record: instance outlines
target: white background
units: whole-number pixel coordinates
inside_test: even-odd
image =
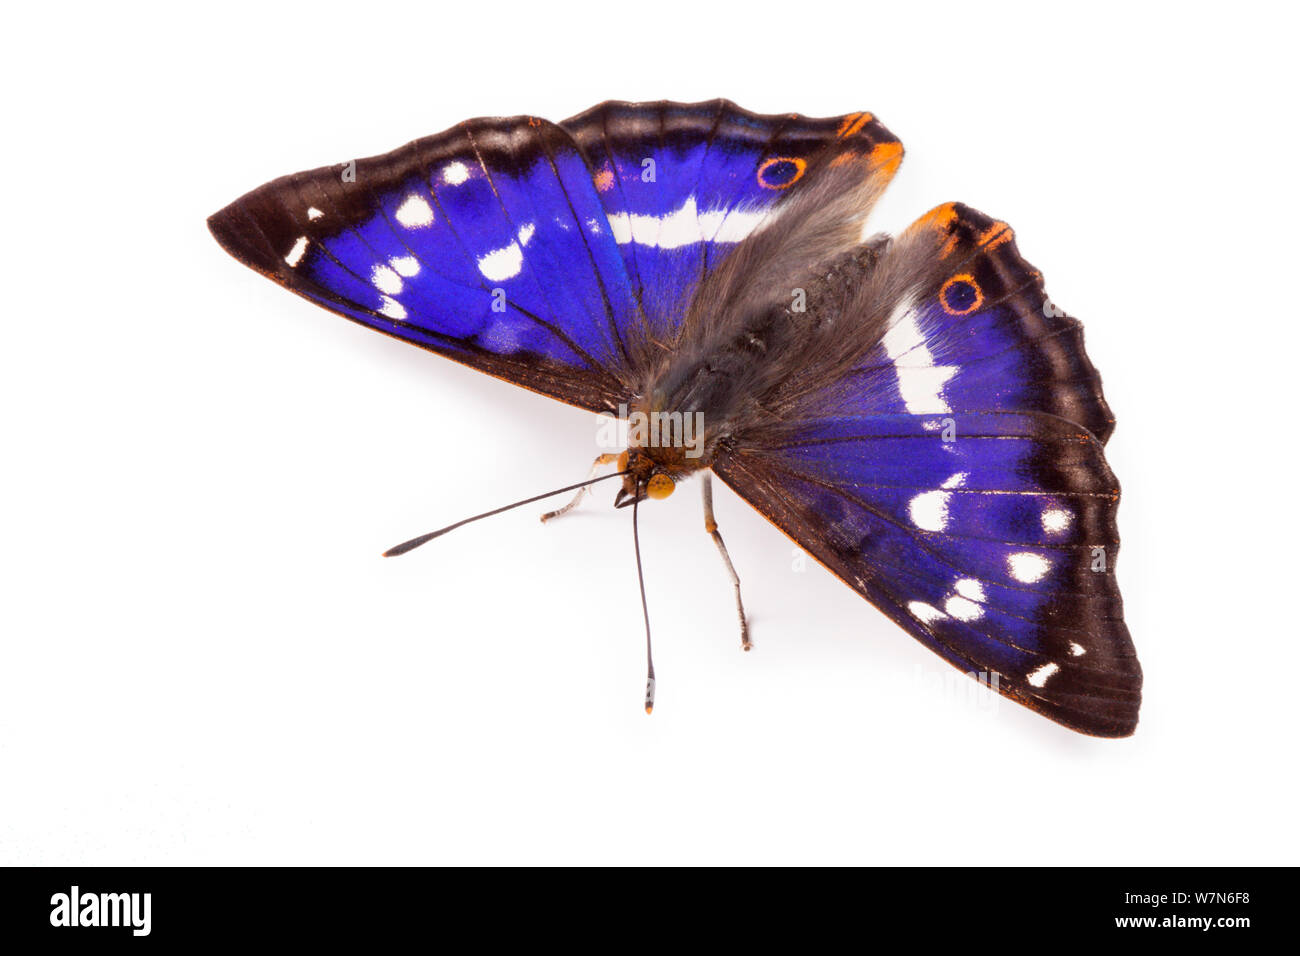
[[[1081,7],[654,3],[219,4],[203,14],[165,6],[6,13],[3,400],[3,536],[0,623],[0,863],[1296,863],[1296,245],[1294,24],[1266,5]],[[905,143],[909,155],[873,222],[893,232],[941,201],[962,200],[1010,222],[1054,300],[1082,319],[1119,423],[1108,454],[1124,486],[1120,580],[1147,680],[1141,727],[1128,741],[1090,740],[954,682],[959,675],[816,565],[795,573],[788,540],[722,487],[718,514],[745,585],[757,649],[738,651],[731,595],[691,486],[641,512],[660,681],[656,714],[642,713],[642,634],[627,511],[613,512],[608,484],[576,516],[543,528],[537,505],[475,526],[399,560],[381,560],[383,547],[477,511],[580,479],[594,451],[594,418],[358,327],[298,299],[229,259],[206,233],[206,215],[280,173],[383,151],[471,116],[530,113],[560,120],[606,98],[698,100],[722,95],[756,111],[832,115],[869,108]]]

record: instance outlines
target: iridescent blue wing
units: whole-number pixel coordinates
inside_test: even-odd
[[[534,117],[470,121],[384,155],[282,177],[240,198],[208,221],[213,234],[233,256],[295,292],[349,318],[532,389],[596,411],[614,409],[627,392],[625,330],[639,322],[637,302],[583,157],[565,130]]]
[[[472,120],[384,155],[281,177],[240,198],[208,220],[214,236],[234,257],[299,294],[344,316],[499,377],[581,407],[610,412],[631,396],[644,366],[665,347],[656,331],[672,331],[701,276],[787,196],[796,193],[834,160],[861,162],[863,174],[888,179],[902,150],[866,113],[828,120],[755,116],[721,101],[693,106],[607,104],[559,126],[533,117]],[[642,182],[640,172],[653,166],[656,174]]]
[[[892,295],[861,304],[860,320],[880,323],[879,342],[846,375],[790,399],[773,423],[738,436],[713,467],[726,482],[815,557],[914,636],[959,668],[994,685],[1000,692],[1073,729],[1105,737],[1132,733],[1140,705],[1141,671],[1126,628],[1115,576],[1119,487],[1104,458],[1103,443],[1114,425],[1095,370],[1085,356],[1079,324],[1049,303],[1040,277],[1018,254],[1009,227],[966,207],[951,204],[933,211],[883,250],[873,274],[891,276]]]
[[[870,113],[860,112],[832,118],[809,118],[797,114],[759,115],[721,99],[697,104],[607,102],[564,122],[591,165],[597,191],[654,338],[665,343],[672,339],[701,280],[742,240],[765,225],[780,203],[809,188],[836,166],[854,163],[861,177],[873,180],[878,195],[900,166],[903,146]]]

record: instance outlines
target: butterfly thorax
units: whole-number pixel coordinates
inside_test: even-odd
[[[682,421],[682,426],[671,434],[662,457],[666,465],[680,458],[682,468],[706,467],[716,455],[719,443],[730,434],[735,419],[752,400],[755,371],[770,354],[784,352],[790,344],[791,330],[780,309],[772,308],[751,316],[724,335],[703,347],[676,354],[659,368],[644,390],[645,398],[633,404],[633,412],[640,411],[647,415],[671,416],[673,422]],[[677,445],[694,453],[688,456],[673,453]]]
[[[634,406],[649,414],[669,412],[697,422],[702,439],[698,456],[681,463],[673,454],[659,455],[665,468],[709,467],[730,441],[746,431],[784,418],[783,407],[811,376],[823,387],[840,374],[879,337],[868,317],[854,308],[850,291],[870,274],[888,241],[881,236],[811,270],[789,293],[733,313],[727,310],[712,318],[688,317],[685,341],[654,371],[644,389],[645,400]]]

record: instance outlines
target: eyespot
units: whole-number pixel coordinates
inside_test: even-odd
[[[761,164],[757,172],[758,183],[765,188],[777,190],[787,188],[801,178],[806,169],[806,161],[796,157],[773,157]]]
[[[949,315],[959,316],[968,314],[976,310],[983,304],[984,298],[982,292],[973,277],[968,274],[960,274],[952,277],[941,287],[939,294],[940,304]]]
[[[646,484],[646,493],[651,499],[662,500],[671,495],[675,487],[674,479],[665,474],[660,473],[652,476]]]

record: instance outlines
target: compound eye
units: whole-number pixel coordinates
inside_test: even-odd
[[[616,469],[621,472],[626,471],[628,467],[629,455],[628,451],[624,450],[617,458]]]
[[[659,500],[664,499],[671,495],[675,486],[674,480],[666,474],[659,473],[652,476],[646,484],[646,493],[650,498]]]

